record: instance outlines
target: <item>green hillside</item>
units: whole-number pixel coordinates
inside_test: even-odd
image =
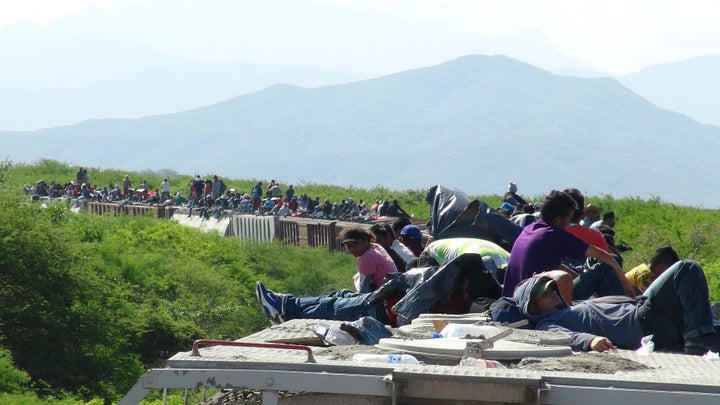
[[[158,366],[176,352],[189,350],[193,339],[236,339],[267,325],[253,297],[255,280],[264,280],[270,289],[304,295],[313,295],[351,286],[355,259],[343,253],[330,254],[323,248],[286,247],[279,243],[238,244],[237,240],[186,228],[173,222],[146,217],[114,217],[86,214],[74,215],[62,204],[43,209],[39,204],[30,204],[21,187],[38,179],[65,181],[73,179],[77,168],[50,160],[33,165],[0,164],[0,371],[0,403],[72,403],[74,399],[89,401],[96,397],[116,402],[137,380],[148,367]],[[720,219],[717,211],[676,206],[655,200],[620,199],[600,195],[587,201],[615,211],[619,219],[616,228],[619,240],[636,248],[625,254],[626,268],[647,260],[657,246],[671,243],[682,256],[700,261],[706,271],[713,300],[720,299]],[[427,218],[429,210],[420,191],[340,189],[308,184],[297,186],[299,192],[333,199],[394,196],[419,218]],[[91,183],[118,182],[127,172],[101,170],[90,170]],[[131,177],[159,183],[166,174],[128,172]],[[192,174],[172,174],[171,181],[179,192]],[[246,188],[255,181],[226,179],[230,187]],[[491,205],[497,205],[499,196],[481,196]]]

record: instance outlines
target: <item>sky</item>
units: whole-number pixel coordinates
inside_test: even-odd
[[[592,1],[568,0],[505,0],[501,1],[461,0],[306,0],[303,6],[313,12],[307,3],[330,7],[347,15],[357,15],[358,22],[344,20],[332,28],[340,35],[353,35],[339,32],[345,29],[355,31],[369,23],[368,17],[394,19],[409,25],[397,25],[403,29],[409,26],[421,27],[431,33],[435,30],[459,31],[486,36],[515,36],[533,32],[542,34],[559,52],[584,62],[593,68],[611,74],[625,74],[653,64],[686,59],[695,56],[720,52],[720,0],[614,0]],[[249,35],[250,29],[263,30],[263,24],[243,21],[245,32],[227,23],[232,16],[243,14],[242,8],[251,9],[268,2],[237,0],[225,4],[239,12],[222,15],[215,10],[195,10],[198,5],[221,4],[223,0],[209,0],[194,3],[183,0],[176,0],[167,12],[170,21],[176,13],[187,26],[196,13],[205,23],[196,22],[197,33],[189,32],[198,40],[190,41],[179,32],[177,39],[185,38],[185,45],[171,44],[171,36],[149,42],[154,46],[212,57],[206,41],[226,27],[234,35]],[[0,0],[0,26],[25,20],[44,25],[89,8],[97,8],[118,14],[129,8],[163,0]],[[255,51],[236,55],[252,62],[314,65],[345,69],[362,63],[362,58],[347,58],[345,65],[304,49],[296,54],[285,49],[281,53],[284,58],[259,51],[266,39],[261,36]],[[277,10],[289,10],[290,16],[273,16],[278,19],[291,18],[294,12],[301,20],[303,10],[292,8],[301,3],[291,0],[269,0]],[[376,66],[376,70],[399,70],[409,66],[390,65]],[[292,25],[293,32],[283,34],[305,36],[298,31],[298,25]],[[431,53],[440,50],[441,46],[435,46],[421,51]],[[354,66],[359,71],[372,71],[369,66]],[[328,14],[329,21],[337,14]],[[315,27],[300,27],[312,31]]]

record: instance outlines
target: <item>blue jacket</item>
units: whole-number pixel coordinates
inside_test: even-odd
[[[643,331],[637,315],[639,305],[636,301],[616,303],[612,303],[590,300],[580,302],[570,307],[566,306],[556,311],[537,315],[528,314],[529,297],[533,286],[538,282],[539,278],[532,278],[518,286],[513,297],[518,304],[521,313],[527,317],[535,325],[535,329],[564,332],[570,334],[573,340],[572,349],[576,351],[588,351],[591,340],[598,336],[605,336],[620,349],[637,349],[643,336]]]

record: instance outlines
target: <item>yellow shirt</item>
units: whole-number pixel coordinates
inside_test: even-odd
[[[627,272],[626,276],[630,283],[632,285],[639,289],[642,293],[647,289],[654,279],[654,275],[650,269],[646,264],[640,264]]]

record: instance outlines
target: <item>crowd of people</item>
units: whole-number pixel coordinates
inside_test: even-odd
[[[171,196],[169,180],[165,178],[159,185],[151,185],[145,180],[134,187],[133,182],[129,175],[125,175],[120,183],[102,187],[91,184],[87,169],[79,167],[75,179],[62,183],[39,180],[35,184],[26,186],[25,191],[34,201],[43,198],[63,198],[72,200],[77,203],[88,202],[100,202],[126,204],[161,204],[188,207],[190,216],[195,212],[206,219],[212,215],[219,218],[227,209],[236,214],[245,214],[311,217],[321,219],[336,219],[348,221],[367,222],[380,217],[409,217],[396,200],[375,200],[369,207],[363,199],[356,201],[351,197],[335,203],[327,197],[321,201],[320,197],[312,198],[306,194],[297,193],[293,185],[289,185],[283,193],[280,184],[273,179],[265,188],[262,182],[258,182],[247,192],[242,192],[228,186],[217,174],[208,179],[197,175],[187,183],[187,194],[177,192]]]
[[[133,188],[129,175],[123,176],[121,189],[119,184],[110,184],[101,188],[96,184],[91,184],[87,169],[80,167],[77,172],[75,179],[62,183],[54,181],[48,183],[44,180],[38,180],[34,184],[25,187],[25,192],[30,195],[32,200],[38,200],[44,197],[49,198],[60,198],[72,200],[78,202],[102,202],[158,204],[170,201],[169,182],[165,178],[160,185],[162,194],[157,188],[153,189],[145,179],[137,188]]]
[[[371,317],[386,325],[401,325],[409,322],[421,312],[461,313],[468,310],[470,301],[480,298],[491,298],[493,302],[488,311],[493,320],[510,323],[526,319],[534,329],[564,332],[572,337],[572,349],[579,351],[599,351],[640,348],[642,337],[651,335],[656,349],[683,352],[694,355],[720,351],[720,339],[710,304],[708,286],[700,264],[690,260],[682,260],[671,246],[659,247],[647,264],[640,264],[627,273],[623,271],[621,253],[629,248],[614,242],[614,214],[585,203],[582,193],[578,189],[552,190],[540,204],[529,204],[517,194],[517,187],[512,182],[500,208],[509,219],[525,214],[522,227],[509,252],[491,241],[477,238],[451,238],[435,240],[425,246],[422,241],[413,249],[411,240],[420,230],[410,224],[392,228],[387,224],[374,224],[368,232],[360,228],[349,229],[343,234],[342,243],[352,255],[358,257],[354,291],[344,290],[314,297],[298,297],[269,290],[260,280],[256,285],[256,294],[260,308],[273,325],[293,318],[313,318],[355,321],[364,317]],[[397,238],[404,249],[396,250],[391,247]]]
[[[227,190],[222,180],[214,176],[212,180],[203,180],[199,175],[189,183],[189,198],[186,203],[190,210],[189,216],[194,208],[199,208],[201,216],[209,217],[209,212],[214,212],[218,218],[224,210],[230,210],[238,214],[245,214],[308,217],[320,219],[337,219],[347,221],[368,222],[379,217],[411,217],[400,206],[397,200],[388,201],[377,200],[369,207],[363,199],[356,201],[351,197],[338,202],[332,202],[328,197],[321,201],[319,197],[312,198],[306,193],[298,194],[292,184],[283,192],[280,184],[273,179],[265,188],[262,182],[257,182],[248,193],[242,193],[233,188]],[[175,197],[175,205],[182,204],[186,201],[177,201],[181,197],[178,192]]]

